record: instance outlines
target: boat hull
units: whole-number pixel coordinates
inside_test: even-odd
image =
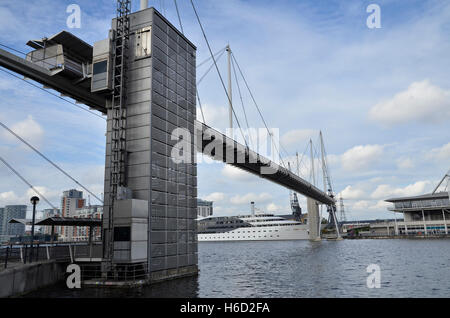
[[[309,240],[309,235],[308,226],[305,224],[298,224],[300,225],[286,226],[281,226],[253,227],[239,228],[231,231],[220,233],[206,233],[198,234],[198,242],[231,241],[260,241],[305,240]]]

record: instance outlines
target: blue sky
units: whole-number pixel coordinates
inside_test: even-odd
[[[317,140],[319,130],[323,130],[335,191],[344,196],[348,219],[365,219],[393,217],[382,200],[392,196],[413,195],[429,192],[450,167],[450,80],[448,73],[450,66],[450,3],[441,1],[290,1],[196,0],[197,8],[214,51],[218,51],[229,43],[245,74],[269,126],[280,129],[281,142],[291,158],[297,152],[303,153],[309,139]],[[103,193],[104,140],[105,122],[0,71],[0,119],[32,142],[96,193]],[[89,43],[106,38],[111,19],[115,14],[115,1],[15,1],[3,0],[0,4],[0,43],[25,52],[29,51],[25,44],[30,39],[38,39],[66,29]],[[250,201],[254,200],[260,209],[277,213],[289,213],[289,192],[285,189],[219,163],[199,165],[199,197],[215,200],[215,214],[224,215],[248,212]],[[46,163],[0,131],[0,153],[34,185],[39,187],[55,205],[59,205],[61,192],[76,186]],[[208,124],[222,129],[227,126],[227,100],[217,75],[212,71],[198,87]],[[5,168],[0,168],[0,206],[17,203],[28,203],[29,192],[26,186]],[[178,0],[186,36],[198,47],[198,62],[208,57],[208,52],[188,0]],[[82,12],[81,29],[68,29],[66,7],[73,3],[79,4]],[[381,29],[369,29],[366,25],[367,5],[377,3],[381,9]],[[165,14],[175,26],[178,22],[173,1],[153,1],[149,3]],[[243,95],[251,127],[264,127],[248,95]],[[219,64],[224,77],[226,68],[224,57]],[[243,122],[242,110],[235,105],[239,120]],[[204,66],[198,70],[198,78],[206,71]],[[132,6],[137,9],[138,1]]]

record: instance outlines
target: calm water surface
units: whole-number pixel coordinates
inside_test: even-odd
[[[88,288],[74,291],[66,288],[64,283],[49,287],[27,295],[29,297],[202,297],[246,298],[259,297],[265,298],[276,297],[286,298],[309,297],[450,297],[450,240],[419,240],[354,240],[314,242],[304,241],[260,242],[211,242],[199,243],[199,261],[200,273],[198,277],[181,279],[154,285],[136,290],[109,290]],[[368,276],[366,269],[369,264],[378,264],[381,269],[381,289],[367,289],[366,280]]]

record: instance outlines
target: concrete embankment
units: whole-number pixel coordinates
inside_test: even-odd
[[[41,262],[17,266],[0,271],[0,297],[12,297],[21,295],[46,286],[54,284],[64,279],[66,264],[58,263],[53,260]]]

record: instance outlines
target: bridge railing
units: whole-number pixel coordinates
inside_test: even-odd
[[[78,259],[97,258],[102,258],[102,242],[93,242],[90,244],[87,242],[58,242],[56,243],[35,243],[31,249],[31,243],[16,245],[18,244],[4,246],[0,248],[0,264],[2,264],[4,268],[8,268],[8,263],[21,263],[25,264],[35,262],[47,260],[53,260],[65,262],[74,262]]]

